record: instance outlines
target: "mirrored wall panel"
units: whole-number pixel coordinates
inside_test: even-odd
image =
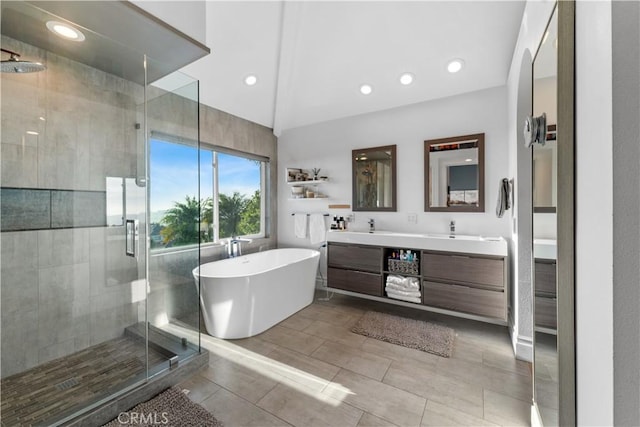
[[[557,177],[558,173],[556,128],[558,95],[557,90],[558,38],[557,7],[545,32],[533,65],[533,116],[547,115],[546,143],[532,145],[533,200],[534,264],[534,313],[535,335],[534,364],[534,398],[544,426],[558,426],[559,395],[558,388],[559,373],[557,345],[557,251],[555,217],[557,194]]]

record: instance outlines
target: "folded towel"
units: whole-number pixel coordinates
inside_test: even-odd
[[[496,207],[496,214],[498,218],[503,217],[505,211],[511,208],[511,183],[507,178],[503,178],[500,182],[499,189],[497,206]]]
[[[310,215],[309,229],[310,243],[315,245],[324,242],[326,238],[326,227],[324,215],[319,213],[315,213]]]
[[[307,214],[296,213],[294,216],[294,224],[295,236],[298,238],[306,238],[307,230]]]
[[[386,284],[385,289],[387,289],[397,291],[401,293],[412,294],[410,295],[406,295],[409,296],[420,296],[420,290],[417,288],[412,288],[402,287],[398,285],[394,284]]]
[[[395,288],[390,285],[385,286],[385,291],[395,293],[393,294],[409,297],[420,297],[421,295],[420,291],[409,291],[399,290]]]
[[[387,292],[387,296],[390,298],[409,302],[417,303],[421,303],[421,299],[416,297],[408,297],[397,294],[393,292]]]
[[[404,284],[406,279],[404,276],[394,275],[388,275],[387,278],[387,282],[389,283]]]
[[[417,278],[413,277],[405,277],[393,275],[387,276],[386,284],[391,284],[395,285],[399,288],[405,290],[419,290],[419,282]]]

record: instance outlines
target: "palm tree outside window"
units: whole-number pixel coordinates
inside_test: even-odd
[[[178,143],[152,138],[150,154],[150,233],[152,248],[182,247],[199,243],[217,242],[223,239],[237,236],[262,237],[266,235],[265,217],[267,172],[269,165],[268,160],[253,155],[201,144],[199,149],[192,143]],[[201,172],[198,181],[198,167]]]

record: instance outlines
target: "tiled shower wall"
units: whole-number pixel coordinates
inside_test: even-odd
[[[83,212],[73,212],[72,222],[76,228],[48,230],[1,232],[0,237],[2,252],[1,292],[2,316],[2,378],[120,335],[125,327],[145,318],[145,304],[137,300],[132,284],[141,269],[132,258],[124,256],[124,231],[122,227],[82,227]],[[18,75],[2,74],[2,94],[1,187],[17,188],[105,192],[106,177],[136,177],[141,136],[133,125],[141,120],[139,113],[143,99],[143,87],[8,38],[2,37],[3,47],[20,52],[25,59],[43,61],[47,66],[46,72]],[[197,141],[198,133],[194,113],[200,116],[200,137],[202,142],[268,157],[271,164],[271,191],[268,203],[268,236],[246,245],[245,253],[277,247],[277,140],[270,129],[206,106],[195,109],[193,101],[149,87],[148,130]],[[151,253],[149,269],[150,294],[146,296],[148,321],[157,324],[198,311],[198,301],[191,271],[198,265],[198,254],[206,262],[222,258],[226,253],[223,246],[209,245],[199,250]],[[39,131],[37,136],[24,133],[31,129]]]
[[[137,279],[138,267],[134,259],[124,256],[124,231],[122,227],[82,227],[83,213],[70,210],[63,224],[75,228],[1,232],[2,378],[120,335],[125,327],[138,321],[139,302],[134,302],[131,281]],[[3,36],[2,47],[21,53],[23,59],[42,61],[47,67],[47,71],[30,74],[3,74],[1,93],[2,115],[0,183],[1,187],[105,192],[106,177],[136,177],[137,131],[134,126],[145,95],[141,86]],[[26,134],[31,130],[39,135]]]

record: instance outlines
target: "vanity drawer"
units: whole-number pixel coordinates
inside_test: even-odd
[[[543,295],[555,297],[556,293],[556,262],[553,260],[541,260],[535,259],[535,289],[536,295]]]
[[[536,296],[535,299],[535,322],[536,326],[544,327],[553,329],[557,329],[557,302],[556,298],[551,298]]]
[[[353,245],[346,245],[329,243],[328,248],[328,265],[332,267],[338,267],[355,270],[381,273],[382,251],[382,247],[369,247]]]
[[[463,283],[478,284],[498,290],[504,290],[504,259],[500,258],[490,258],[459,254],[447,254],[423,252],[422,263],[422,267],[423,277],[440,281]]]
[[[504,292],[470,287],[460,285],[446,284],[428,281],[423,281],[423,300],[425,305],[436,307],[478,315],[506,320],[506,301]]]
[[[376,296],[383,296],[382,287],[382,278],[381,274],[347,270],[328,267],[328,286],[334,288]]]

